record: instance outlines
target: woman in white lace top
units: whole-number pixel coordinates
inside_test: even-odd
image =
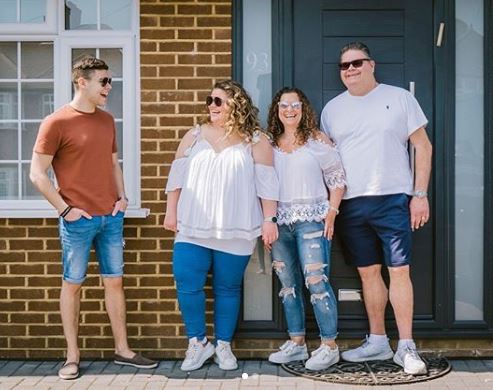
[[[340,202],[345,190],[346,180],[339,154],[327,136],[318,129],[314,113],[304,93],[297,88],[284,88],[276,94],[271,105],[269,115],[269,131],[273,134],[275,167],[280,185],[280,196],[278,206],[279,239],[272,246],[273,267],[282,285],[279,295],[282,299],[290,339],[283,344],[278,351],[271,354],[268,359],[274,363],[285,363],[297,360],[306,360],[305,367],[312,370],[323,370],[339,361],[339,352],[335,339],[337,335],[337,308],[335,296],[329,281],[331,239],[334,231],[334,224]],[[321,346],[309,356],[305,342],[305,317],[302,284],[309,290],[316,319],[320,332]]]
[[[243,275],[257,239],[260,235],[267,246],[277,239],[278,232],[275,220],[279,188],[277,177],[273,165],[273,149],[267,138],[260,132],[257,109],[244,89],[236,82],[228,80],[216,83],[206,101],[208,112],[208,121],[192,129],[185,135],[179,146],[170,171],[166,188],[167,205],[163,228],[177,232],[173,252],[173,271],[176,282],[178,300],[189,342],[189,346],[181,370],[188,371],[198,369],[215,353],[215,361],[221,369],[232,370],[237,368],[237,362],[230,345],[237,322],[239,312]],[[213,274],[215,347],[206,339],[205,304],[204,287],[208,271],[212,268]]]

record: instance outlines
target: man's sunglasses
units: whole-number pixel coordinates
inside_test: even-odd
[[[209,106],[214,102],[214,104],[218,107],[219,107],[223,104],[223,100],[219,97],[207,96],[206,99],[206,105]]]
[[[98,80],[102,87],[104,87],[108,84],[112,85],[111,84],[112,82],[112,78],[105,77],[103,78]]]
[[[361,68],[363,65],[364,61],[371,61],[371,58],[362,58],[364,59],[359,59],[347,62],[343,62],[338,64],[339,68],[342,70],[348,70],[351,65],[355,68]]]

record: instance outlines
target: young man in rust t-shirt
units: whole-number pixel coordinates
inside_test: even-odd
[[[67,345],[67,358],[58,375],[63,379],[73,379],[79,376],[80,353],[77,342],[80,305],[80,289],[86,275],[90,250],[94,245],[98,259],[105,290],[105,301],[115,341],[115,363],[142,368],[153,368],[157,366],[157,362],[145,358],[130,349],[127,341],[125,300],[122,281],[123,271],[123,217],[127,205],[121,168],[118,162],[114,121],[112,115],[98,108],[106,104],[111,87],[111,79],[105,61],[92,57],[85,57],[72,68],[72,81],[76,90],[72,101],[44,119],[40,127],[33,153],[30,176],[33,183],[45,197],[57,210],[60,216],[60,233],[63,256],[63,279],[60,300],[61,317]],[[46,173],[52,165],[59,187],[55,188]]]

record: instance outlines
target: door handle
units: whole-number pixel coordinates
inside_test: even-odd
[[[441,22],[439,26],[439,29],[437,37],[436,45],[437,47],[441,47],[443,39],[444,30],[445,24],[444,22]]]
[[[408,149],[410,160],[411,175],[413,182],[413,187],[414,189],[415,173],[415,147],[409,141]],[[415,95],[415,82],[410,80],[409,85],[409,91],[414,97]]]

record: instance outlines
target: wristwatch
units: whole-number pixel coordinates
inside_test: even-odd
[[[277,217],[275,216],[264,217],[264,222],[268,222],[277,223]]]
[[[418,190],[413,192],[413,196],[419,199],[422,199],[427,197],[427,192],[422,190]]]

